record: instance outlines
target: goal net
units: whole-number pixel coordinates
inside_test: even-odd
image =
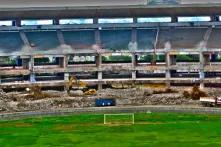
[[[134,114],[132,113],[123,113],[119,114],[104,114],[104,124],[134,124]]]

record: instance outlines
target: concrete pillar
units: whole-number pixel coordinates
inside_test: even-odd
[[[133,43],[136,42],[137,42],[137,29],[136,28],[132,28],[132,34],[131,39]]]
[[[63,34],[61,30],[59,30],[61,29],[57,30],[57,35],[59,42],[61,45],[65,44],[65,42]]]
[[[132,71],[132,80],[136,80],[136,71]]]
[[[35,57],[31,56],[29,62],[29,70],[32,72],[34,69],[34,58]]]
[[[132,55],[132,70],[133,68],[132,73],[132,80],[136,80],[137,76],[136,77],[137,73],[136,75],[137,72],[136,70],[137,62],[137,56],[134,52]]]
[[[65,82],[69,81],[69,78],[70,74],[68,73],[64,73],[64,81],[67,81]]]
[[[200,67],[199,74],[200,88],[204,88],[204,81],[205,77],[204,68],[204,62],[205,64],[204,59],[203,52],[198,53],[200,54]]]
[[[101,45],[101,40],[99,28],[96,28],[95,31],[95,41],[97,45]],[[94,24],[98,24],[98,18],[94,18],[93,21]]]
[[[102,71],[98,71],[98,80],[102,80]]]
[[[168,51],[166,54],[166,66],[169,67],[170,67],[171,63],[170,55]]]
[[[96,59],[96,65],[98,69],[101,69],[102,61],[102,55],[101,54],[97,54]]]
[[[69,90],[67,86],[66,87],[66,83],[70,80],[69,79],[70,74],[68,73],[64,73],[64,79],[65,85],[64,86],[64,90],[67,91]]]
[[[59,24],[59,19],[53,19],[53,25],[59,25],[60,23]]]
[[[68,66],[68,56],[66,54],[63,58],[63,68],[67,68]]]
[[[65,66],[65,59],[64,58],[66,57],[59,57],[59,66],[60,68],[64,68]]]
[[[137,65],[137,56],[134,52],[132,55],[132,65],[133,69],[135,69]]]
[[[29,69],[29,59],[27,58],[23,58],[22,61],[22,65],[23,69]]]
[[[12,26],[22,27],[21,26],[21,20],[19,19],[17,19],[12,22]]]
[[[30,75],[30,81],[31,83],[35,83],[36,81],[35,75],[36,74],[32,73]]]
[[[166,64],[167,68],[165,72],[166,72],[166,84],[167,88],[170,88],[171,84],[170,85],[171,74],[170,69],[171,61],[169,52],[167,52],[166,55]]]
[[[0,84],[2,83],[1,80],[2,82],[1,78],[2,79],[0,75]]]
[[[178,17],[176,16],[171,16],[171,22],[174,23],[178,22]]]
[[[204,57],[204,63],[205,65],[209,65],[210,63],[210,54],[205,54]]]
[[[170,65],[176,65],[176,55],[171,55],[173,56],[169,56],[170,60]]]
[[[99,80],[98,86],[98,90],[102,90],[103,86],[101,82],[102,82],[103,77],[102,76],[102,71],[98,71],[98,82]]]

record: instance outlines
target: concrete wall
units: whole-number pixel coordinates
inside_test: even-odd
[[[39,7],[72,7],[91,6],[118,6],[135,5],[145,5],[147,4],[147,0],[52,0],[54,1],[48,0],[9,0],[0,0],[0,7],[3,8],[20,8]]]
[[[221,3],[221,0],[181,0],[181,4],[210,4]]]

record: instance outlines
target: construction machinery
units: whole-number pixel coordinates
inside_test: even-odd
[[[71,75],[66,83],[66,88],[68,96],[69,95],[71,94],[71,90],[82,90],[85,96],[86,95],[95,95],[97,93],[96,89],[90,89],[87,87],[87,83],[84,82],[79,80],[73,75]]]
[[[202,97],[201,96],[200,101],[203,106],[212,107],[220,107],[221,105],[221,97]]]

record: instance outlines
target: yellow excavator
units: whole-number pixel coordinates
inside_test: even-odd
[[[67,94],[70,95],[70,91],[73,90],[82,90],[84,93],[84,95],[95,95],[97,93],[96,89],[90,89],[87,87],[87,83],[84,82],[79,80],[73,75],[71,75],[66,83],[66,86]]]

